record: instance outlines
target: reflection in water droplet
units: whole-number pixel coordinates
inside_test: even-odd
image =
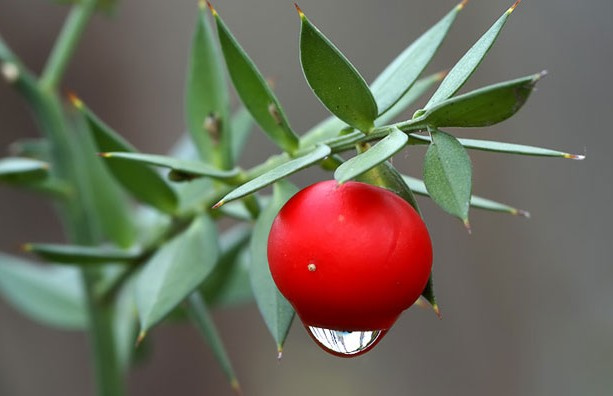
[[[361,331],[343,331],[307,326],[307,330],[320,347],[328,352],[338,356],[350,357],[362,354],[372,349],[385,334],[387,330]]]

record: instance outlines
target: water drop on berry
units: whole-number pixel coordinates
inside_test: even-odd
[[[360,355],[367,352],[373,348],[383,337],[388,330],[358,331],[346,331],[334,330],[310,326],[306,326],[308,332],[315,342],[325,351],[337,356],[346,357],[352,357]]]

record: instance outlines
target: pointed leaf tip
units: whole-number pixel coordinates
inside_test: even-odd
[[[99,155],[97,156],[104,158],[111,158],[111,153],[104,152],[100,152],[96,154]]]
[[[206,0],[199,0],[198,3],[199,8],[202,10],[203,10],[207,7],[207,3]]]
[[[298,13],[300,18],[302,19],[305,18],[305,15],[301,9],[296,2],[295,4],[294,2],[294,5]]]
[[[232,389],[237,393],[235,394],[241,395],[243,394],[239,383],[237,379],[235,378],[234,378],[230,381],[230,385]]]
[[[512,214],[524,217],[525,218],[531,218],[531,216],[530,212],[523,210],[519,209],[515,209]]]
[[[432,308],[434,312],[438,318],[438,319],[442,319],[442,315],[439,307],[438,304],[434,303],[436,304],[432,305]]]
[[[564,158],[568,159],[579,160],[583,160],[587,157],[584,155],[572,154],[568,153],[564,155]]]
[[[458,11],[462,10],[466,5],[469,1],[470,0],[463,0],[462,2],[461,0],[461,4],[460,2],[457,7]]]
[[[83,103],[80,99],[76,94],[75,92],[71,91],[70,90],[67,94],[68,98],[70,102],[75,108],[80,110],[81,109],[83,108]]]
[[[463,222],[464,226],[470,236],[472,233],[472,231],[470,223],[468,219],[464,219]]]
[[[136,347],[140,346],[140,345],[143,341],[147,334],[146,331],[141,331],[138,336],[136,341],[135,346]]]
[[[26,244],[22,244],[21,247],[20,247],[23,252],[31,252],[33,247],[31,243],[24,243]]]
[[[211,13],[214,17],[217,17],[218,15],[217,11],[215,9],[212,4],[212,3],[207,0],[205,0],[208,7]]]
[[[213,206],[212,205],[212,209],[217,209],[226,203],[222,200],[218,202]]]
[[[511,14],[514,10],[521,2],[523,0],[518,0],[507,10],[507,14]]]

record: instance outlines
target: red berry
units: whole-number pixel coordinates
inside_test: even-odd
[[[406,201],[388,190],[360,182],[347,182],[343,185],[331,180],[317,183],[304,189],[291,198],[280,211],[273,223],[268,240],[268,261],[273,278],[279,290],[294,307],[306,327],[334,330],[334,336],[358,332],[384,331],[376,334],[375,340],[393,325],[400,313],[415,302],[425,287],[431,271],[432,257],[431,243],[427,229],[419,215]],[[311,335],[321,344],[323,340],[311,331]],[[356,353],[362,353],[374,346],[375,342],[367,348]],[[346,354],[333,348],[332,353]]]

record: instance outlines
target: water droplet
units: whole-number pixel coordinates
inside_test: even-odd
[[[367,352],[373,348],[382,338],[386,334],[387,330],[360,331],[346,331],[334,330],[310,326],[307,326],[307,330],[316,343],[324,350],[332,354],[343,357],[351,357],[360,355]]]

